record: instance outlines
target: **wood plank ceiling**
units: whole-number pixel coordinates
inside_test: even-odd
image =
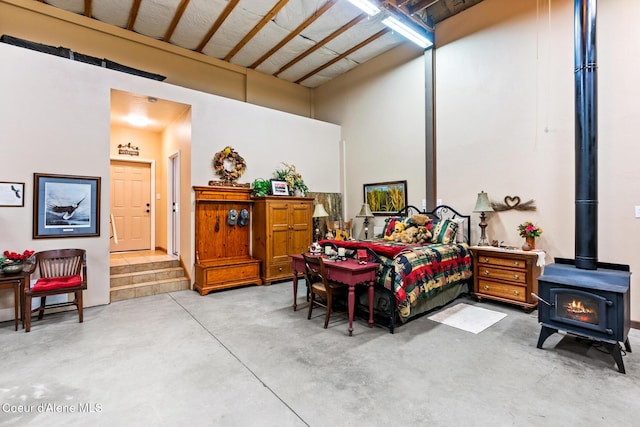
[[[383,12],[370,17],[346,0],[30,0],[36,1],[112,25],[186,49],[251,69],[311,88],[317,87],[401,43],[411,43],[380,22],[389,14],[395,14],[431,33],[438,23],[482,1],[478,0],[398,0],[372,1],[380,5]]]

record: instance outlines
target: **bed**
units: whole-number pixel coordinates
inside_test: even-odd
[[[469,240],[470,216],[462,215],[449,206],[442,205],[430,212],[422,211],[411,205],[386,219],[382,234],[371,240],[323,240],[319,242],[322,247],[331,247],[336,251],[340,248],[345,248],[346,256],[365,256],[368,260],[378,262],[380,266],[376,274],[374,316],[375,322],[386,325],[392,334],[398,321],[404,323],[438,307],[442,307],[462,294],[469,293],[472,275],[472,265]],[[423,231],[425,227],[431,234],[425,242],[424,235],[410,241],[397,232],[402,228],[406,230],[415,227]],[[366,293],[357,296],[357,311],[368,317],[368,302]],[[416,226],[416,222],[424,222],[427,217],[429,221],[422,226]]]

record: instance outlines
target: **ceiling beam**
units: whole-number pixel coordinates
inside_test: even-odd
[[[329,0],[319,9],[303,22],[300,25],[260,58],[248,67],[254,69],[257,67],[268,58],[299,34],[321,16],[334,5],[336,4],[338,0]]]
[[[370,43],[389,32],[390,32],[390,28],[385,28],[362,42],[346,51],[330,61],[319,67],[315,69],[306,75],[294,82],[299,84],[303,81],[323,70],[334,64],[340,60]]]
[[[406,8],[409,10],[410,14],[413,14],[418,13],[434,4],[438,2],[440,0],[421,0],[413,4],[410,5]]]
[[[135,23],[140,6],[141,0],[134,0],[133,4],[132,5],[127,24],[126,29],[128,30],[132,30]]]
[[[229,0],[226,7],[221,14],[216,20],[210,29],[197,47],[194,51],[201,53],[204,48],[209,42],[213,36],[226,19],[237,5],[240,0]]]
[[[163,40],[163,41],[168,43],[177,26],[188,5],[191,0],[181,0],[180,4],[179,4],[175,14],[170,25],[165,34]]]
[[[367,13],[362,13],[357,16],[346,24],[335,31],[292,60],[280,68],[274,75],[276,77],[290,67],[299,62],[307,56],[323,46],[343,33],[355,25],[359,22],[368,17]]]
[[[393,0],[386,0],[382,6],[404,16],[411,21],[416,24],[430,32],[434,32],[434,28],[423,21],[420,17],[415,15],[418,12],[409,8],[412,7],[405,4],[408,2]],[[437,1],[430,0],[428,1],[422,1],[418,4],[429,3],[420,10],[424,9],[432,4],[436,3]]]
[[[279,0],[277,4],[263,17],[260,21],[239,43],[225,56],[224,61],[230,61],[257,33],[287,4],[289,0]]]

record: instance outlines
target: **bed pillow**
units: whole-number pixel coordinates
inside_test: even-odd
[[[466,241],[466,232],[467,222],[465,218],[454,218],[453,221],[456,222],[457,226],[457,231],[455,241],[457,243],[469,243],[467,242]]]
[[[457,223],[448,219],[440,219],[434,226],[432,230],[432,237],[431,242],[433,243],[450,244],[455,242],[456,235],[458,227]]]

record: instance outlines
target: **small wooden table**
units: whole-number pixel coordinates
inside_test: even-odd
[[[23,301],[22,295],[24,291],[25,282],[29,276],[29,274],[22,272],[15,274],[0,274],[0,289],[14,289],[14,318],[15,330],[18,331],[18,320],[21,319],[20,314],[24,315],[24,307],[22,307]]]
[[[474,283],[474,294],[479,302],[484,298],[519,305],[528,313],[537,307],[538,301],[531,295],[538,293],[538,278],[541,274],[541,265],[544,265],[544,251],[527,251],[502,249],[489,246],[473,246],[469,249],[473,253]]]
[[[369,320],[369,327],[373,328],[374,283],[376,272],[379,264],[370,262],[361,265],[356,259],[347,259],[343,261],[326,262],[325,266],[329,280],[349,285],[348,296],[349,336],[352,336],[353,328],[353,320],[355,308],[355,286],[359,284],[365,284],[368,286]],[[297,301],[298,274],[305,272],[305,265],[304,260],[301,254],[289,255],[292,259],[293,281],[293,310],[296,311]]]

